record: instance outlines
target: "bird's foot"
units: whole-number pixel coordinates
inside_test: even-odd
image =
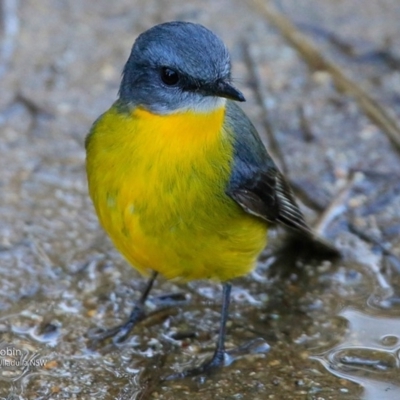
[[[187,301],[186,297],[181,293],[171,293],[169,294],[164,294],[154,298],[154,303],[161,305],[159,310],[148,315],[144,312],[144,304],[138,303],[133,309],[127,321],[122,324],[109,329],[96,329],[92,330],[87,334],[90,341],[91,347],[96,347],[98,343],[110,338],[114,344],[119,344],[126,340],[131,331],[138,323],[151,316],[164,310],[173,304],[175,306],[183,303]]]
[[[129,334],[137,323],[141,321],[145,318],[145,313],[142,306],[135,306],[128,320],[123,324],[114,327],[109,329],[98,329],[95,331],[89,332],[88,335],[91,344],[95,346],[99,343],[111,337],[114,344],[119,344],[126,340]]]
[[[221,367],[230,365],[236,360],[244,356],[251,354],[265,354],[269,352],[270,348],[269,344],[263,338],[256,338],[239,347],[228,350],[230,351],[220,350],[216,350],[211,360],[207,361],[198,367],[170,375],[162,379],[165,380],[170,380],[181,379],[210,373]]]

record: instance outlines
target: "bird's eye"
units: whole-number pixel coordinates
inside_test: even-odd
[[[172,86],[177,84],[179,80],[179,74],[175,71],[167,67],[163,67],[161,70],[161,78],[163,82],[167,85]]]

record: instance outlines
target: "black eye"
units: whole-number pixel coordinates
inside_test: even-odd
[[[179,74],[175,71],[167,67],[163,67],[161,70],[161,78],[162,80],[165,84],[170,86],[175,85],[178,83],[179,79]]]

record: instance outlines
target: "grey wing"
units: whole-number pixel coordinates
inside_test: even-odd
[[[242,110],[234,102],[228,102],[225,122],[228,129],[234,133],[234,146],[235,156],[231,179],[226,193],[234,200],[248,213],[261,218],[271,223],[280,223],[291,229],[312,235],[312,231],[307,225],[288,184],[269,155],[258,135],[256,130]]]

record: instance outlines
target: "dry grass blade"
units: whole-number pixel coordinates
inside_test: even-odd
[[[285,38],[300,54],[310,67],[316,70],[324,70],[330,73],[338,90],[345,92],[354,97],[362,110],[388,137],[397,151],[400,152],[400,127],[396,121],[361,87],[346,76],[342,71],[340,67],[325,58],[313,44],[287,19],[273,8],[269,1],[263,0],[252,0],[248,3],[256,8],[259,13],[268,19],[268,21],[277,27]]]

